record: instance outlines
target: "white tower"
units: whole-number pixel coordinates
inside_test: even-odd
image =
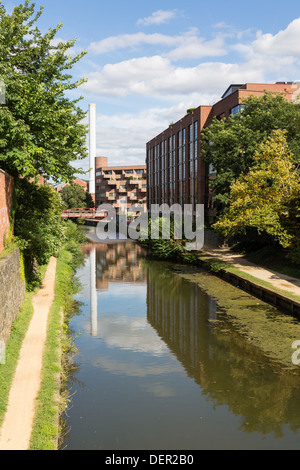
[[[89,107],[89,164],[91,171],[90,170],[89,187],[89,191],[91,195],[95,198],[95,169],[96,147],[96,104],[90,104]]]

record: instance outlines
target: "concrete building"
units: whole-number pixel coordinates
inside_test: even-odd
[[[244,99],[252,95],[257,97],[262,96],[267,92],[284,94],[287,100],[292,101],[300,92],[300,85],[296,82],[282,82],[274,84],[257,84],[251,83],[230,85],[218,102],[212,106],[201,106],[197,108],[188,110],[186,115],[149,141],[147,145],[146,165],[147,169],[147,205],[165,203],[170,206],[176,203],[181,205],[192,204],[194,208],[196,204],[204,204],[208,215],[214,215],[210,210],[208,183],[210,171],[200,157],[201,145],[200,136],[202,129],[210,125],[214,117],[221,119],[226,118],[240,111]]]
[[[117,212],[121,204],[120,198],[127,196],[127,209],[135,203],[146,207],[147,199],[147,190],[146,169],[146,165],[126,166],[108,166],[108,157],[96,157],[95,162],[95,208],[104,203],[113,205]]]

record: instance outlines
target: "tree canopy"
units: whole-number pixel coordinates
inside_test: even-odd
[[[286,142],[293,155],[294,163],[300,162],[300,105],[289,101],[281,94],[266,93],[261,97],[251,96],[243,101],[244,108],[239,114],[232,116],[227,120],[220,120],[214,119],[211,125],[202,131],[203,147],[202,153],[206,162],[212,165],[216,172],[215,177],[211,179],[210,183],[212,191],[215,195],[216,205],[219,211],[228,205],[231,184],[242,174],[246,174],[255,163],[254,156],[260,145],[275,129],[281,129],[286,131]]]
[[[281,130],[276,130],[258,146],[258,150],[254,152],[252,166],[248,173],[239,177],[232,184],[230,189],[229,206],[214,225],[215,229],[227,237],[239,234],[245,234],[248,229],[254,228],[259,233],[266,233],[283,247],[289,249],[290,253],[295,259],[299,261],[300,247],[300,177],[297,165],[295,168],[294,157],[289,148],[286,137],[287,133]]]
[[[81,123],[86,113],[77,105],[81,98],[71,100],[66,94],[80,86],[85,80],[73,81],[69,71],[84,56],[85,52],[73,56],[69,53],[76,41],[57,42],[56,36],[62,25],[61,23],[44,34],[37,28],[36,23],[42,14],[43,8],[35,12],[35,4],[30,4],[30,0],[25,0],[24,4],[15,7],[11,15],[7,13],[2,2],[0,2],[0,80],[5,86],[5,104],[0,105],[0,167],[14,176],[20,175],[28,179],[41,174],[55,180],[71,181],[78,170],[72,167],[72,162],[86,157],[86,127]]]
[[[72,184],[64,186],[60,193],[63,202],[66,208],[68,209],[83,208],[81,209],[89,208],[94,208],[94,203],[91,195],[82,188],[82,187],[75,183],[70,183]]]

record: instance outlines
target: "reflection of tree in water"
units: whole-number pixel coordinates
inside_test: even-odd
[[[222,405],[226,406],[236,415],[242,417],[241,430],[248,433],[257,432],[265,435],[273,432],[276,437],[283,437],[285,425],[296,433],[300,427],[300,375],[298,370],[289,370],[277,361],[266,356],[260,348],[249,343],[245,335],[217,305],[216,301],[199,288],[196,283],[190,282],[175,274],[169,269],[164,269],[163,263],[149,264],[148,275],[148,320],[185,368],[187,374],[199,384],[208,401],[212,401],[214,407]]]

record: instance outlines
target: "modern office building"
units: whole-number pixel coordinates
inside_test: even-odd
[[[210,197],[208,189],[208,183],[210,176],[210,170],[200,157],[201,145],[200,135],[203,128],[209,126],[213,118],[225,119],[241,110],[243,100],[251,95],[258,97],[263,95],[267,92],[284,94],[288,100],[292,101],[300,91],[300,84],[296,82],[279,82],[275,84],[257,84],[251,83],[230,85],[223,95],[220,101],[211,106],[201,106],[197,108],[188,110],[186,115],[166,129],[147,143],[146,165],[147,169],[147,202],[148,208],[153,204],[166,204],[170,206],[174,204],[192,204],[195,209],[195,204],[204,204],[206,208],[206,215],[213,216],[214,212],[210,208]]]
[[[102,204],[109,204],[113,205],[117,212],[125,196],[127,199],[127,208],[130,208],[133,204],[138,204],[145,207],[147,202],[147,190],[146,167],[145,165],[129,166],[108,166],[108,157],[96,157],[95,162],[95,184],[96,188],[95,199],[95,205],[96,209]]]

